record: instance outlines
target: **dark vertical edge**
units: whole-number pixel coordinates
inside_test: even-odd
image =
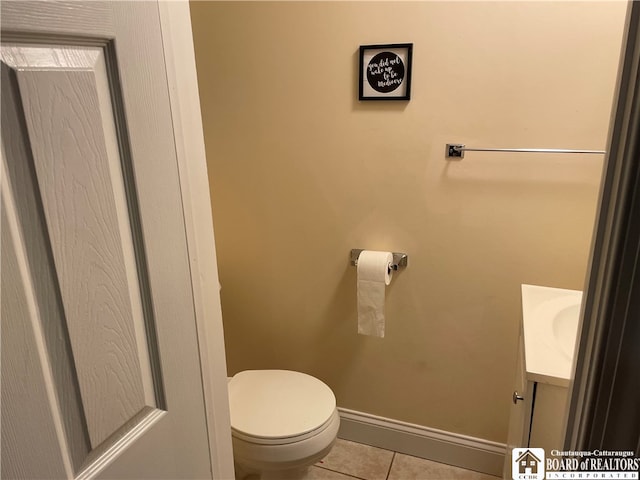
[[[640,2],[629,2],[616,99],[609,138],[608,152],[603,177],[598,215],[592,246],[592,254],[585,292],[581,331],[575,363],[575,375],[570,388],[571,392],[564,449],[573,450],[616,449],[638,450],[640,430],[639,408],[640,402],[640,356],[632,347],[640,344],[640,288],[638,284],[640,244],[640,232],[638,226],[640,219]]]
[[[407,50],[407,58],[406,89],[406,100],[410,100],[412,80],[411,82],[412,75],[413,51],[413,42],[407,45],[408,52]]]
[[[364,78],[364,67],[363,63],[364,59],[365,46],[360,46],[359,53],[359,65],[358,69],[359,71],[359,84],[358,88],[359,96],[359,100],[363,100],[364,94],[364,84],[363,86]]]

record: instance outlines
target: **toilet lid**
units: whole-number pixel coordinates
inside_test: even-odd
[[[238,373],[228,382],[229,392],[231,424],[233,430],[252,437],[271,439],[299,436],[319,428],[330,419],[336,407],[335,396],[329,387],[321,381],[304,373],[282,370],[251,370]]]

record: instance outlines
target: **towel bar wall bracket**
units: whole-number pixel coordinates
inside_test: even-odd
[[[460,159],[464,158],[464,149],[465,145],[461,144],[446,144],[446,157],[452,159]]]

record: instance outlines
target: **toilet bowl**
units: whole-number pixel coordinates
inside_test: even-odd
[[[318,379],[303,373],[284,370],[251,370],[238,373],[228,381],[233,450],[237,478],[283,479],[299,477],[307,468],[328,454],[336,439],[340,421],[336,406],[335,396],[329,387]]]

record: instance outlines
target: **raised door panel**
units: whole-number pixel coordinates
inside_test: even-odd
[[[141,241],[131,212],[138,211],[123,169],[131,168],[116,127],[117,120],[113,110],[114,87],[106,71],[105,48],[76,46],[58,47],[4,44],[1,53],[3,89],[3,166],[6,178],[3,188],[4,203],[15,222],[17,245],[24,258],[25,277],[3,278],[3,291],[10,292],[17,288],[31,296],[33,305],[30,311],[15,305],[3,313],[3,325],[32,324],[36,343],[23,350],[26,359],[39,358],[44,368],[40,384],[47,384],[49,404],[43,404],[43,398],[20,411],[58,420],[57,449],[68,474],[80,471],[139,424],[157,418],[156,407],[162,407],[163,399],[155,339],[152,311],[142,305],[150,303]],[[2,378],[13,378],[18,374],[11,362],[3,366]],[[4,249],[2,261],[11,264],[17,253]],[[6,469],[7,478],[19,476],[24,469],[13,471],[11,462]],[[29,442],[29,428],[20,434],[20,439]],[[12,448],[3,437],[3,454]],[[33,381],[34,395],[41,385]],[[36,348],[39,337],[43,343],[41,349]]]
[[[4,47],[2,58],[14,70],[22,102],[28,142],[30,146],[63,305],[91,444],[94,448],[146,406],[156,406],[147,351],[137,271],[117,140],[102,49]]]
[[[51,382],[55,387],[65,434],[68,441],[70,461],[75,467],[82,464],[90,449],[85,427],[75,369],[70,350],[64,313],[51,257],[48,238],[41,214],[42,209],[26,138],[21,134],[22,124],[18,121],[22,108],[16,82],[11,80],[11,70],[5,63],[0,63],[1,102],[2,144],[2,207],[9,219],[14,219],[13,224],[16,253],[22,252],[30,283],[18,276],[2,276],[2,291],[19,289],[30,293],[34,307],[28,317],[11,318],[18,313],[6,310],[4,302],[8,297],[3,295],[2,331],[11,322],[33,323],[34,327],[40,326],[45,350],[54,361],[49,363],[51,374]],[[12,363],[3,361],[1,374],[3,381],[10,381]],[[28,362],[29,355],[35,355],[32,350],[26,348],[19,351],[20,355],[14,362]],[[10,251],[3,249],[1,263],[9,262]],[[9,396],[5,392],[2,405],[4,415]],[[3,452],[7,444],[3,436]],[[34,219],[28,222],[21,222],[20,219]],[[42,317],[33,318],[36,313]],[[27,403],[22,403],[21,407],[26,407]],[[3,351],[4,358],[9,354]]]

